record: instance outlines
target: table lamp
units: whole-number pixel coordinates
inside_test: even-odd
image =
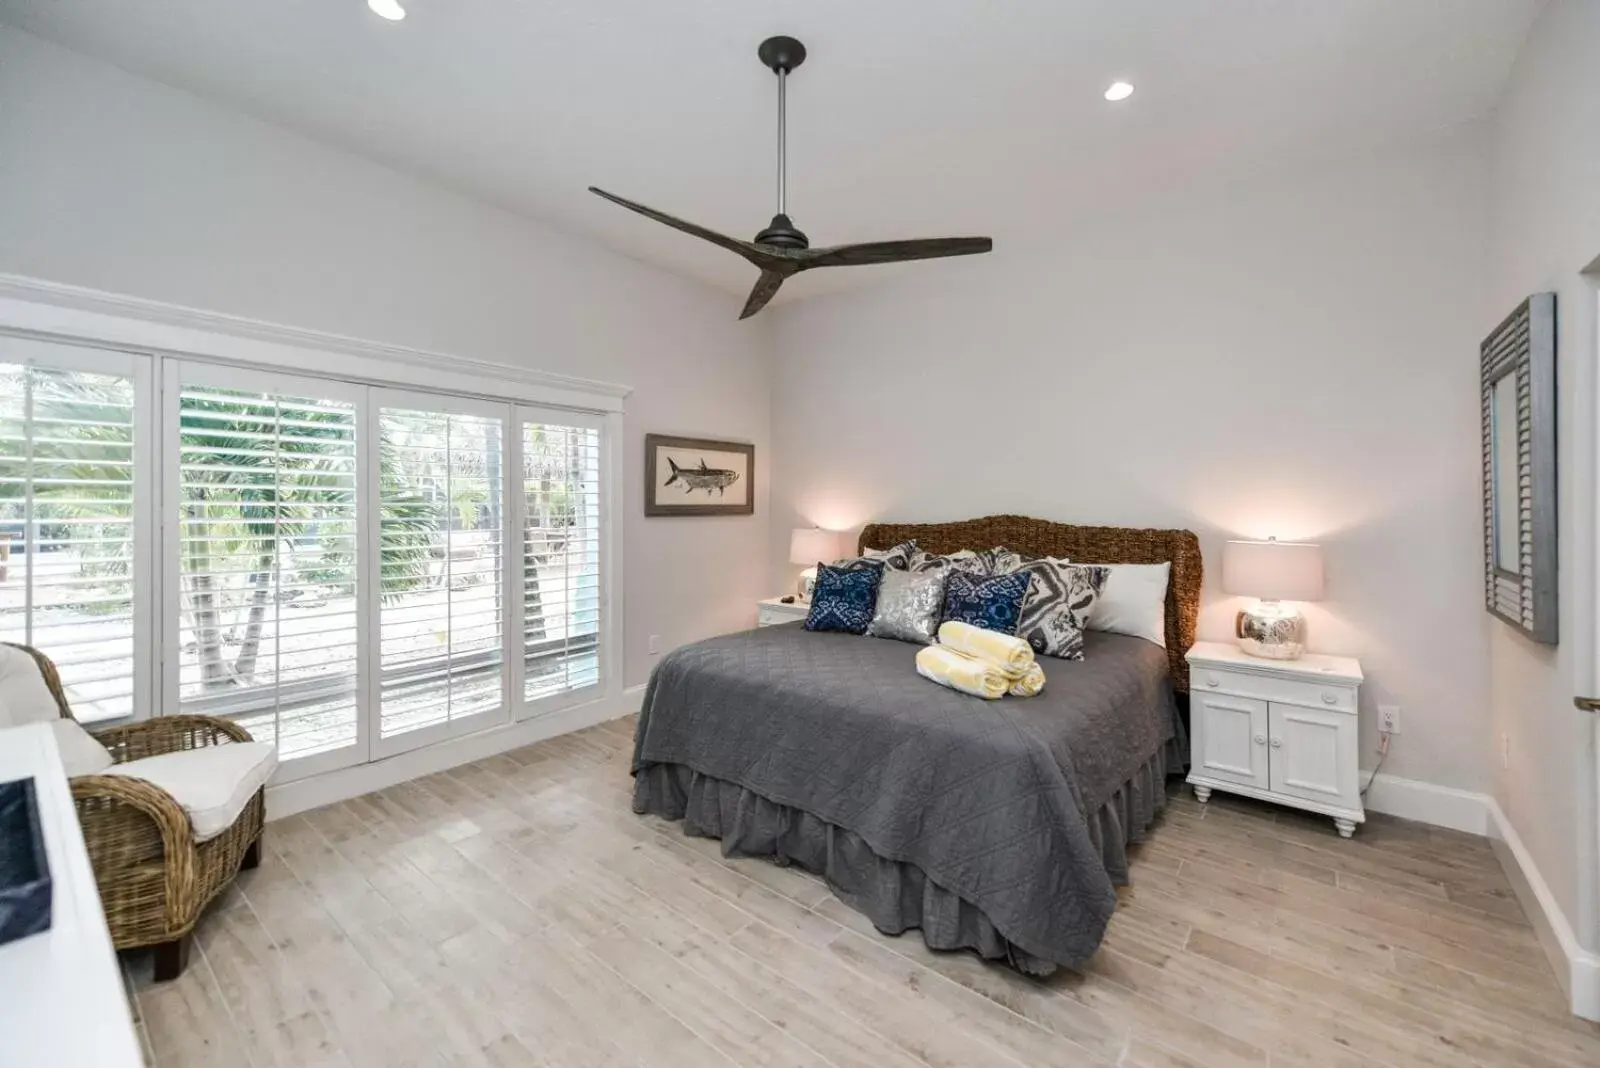
[[[1290,660],[1300,658],[1305,648],[1305,619],[1293,602],[1321,600],[1324,582],[1321,546],[1314,544],[1267,541],[1228,540],[1223,554],[1223,588],[1226,593],[1260,598],[1257,604],[1238,613],[1235,632],[1242,650],[1250,655],[1267,659]]]
[[[816,577],[816,566],[819,562],[836,560],[840,554],[840,533],[816,528],[797,528],[792,530],[790,546],[790,563],[805,565],[797,585],[797,597],[803,601],[809,600]]]

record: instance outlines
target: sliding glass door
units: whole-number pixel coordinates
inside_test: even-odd
[[[601,423],[598,417],[518,407],[517,411],[522,479],[522,522],[523,692],[527,714],[588,697],[601,681],[600,644],[603,578],[602,565]]]
[[[361,387],[184,362],[172,370],[167,398],[173,418],[169,427],[173,510],[168,537],[176,567],[170,601],[168,669],[176,669],[177,710],[234,718],[259,740],[276,743],[282,760],[302,762],[302,771],[359,761],[360,548],[357,531],[359,469],[357,431]]]
[[[286,779],[360,763],[552,712],[601,696],[608,674],[608,425],[603,415],[442,393],[404,391],[307,374],[285,374],[204,360],[107,351],[0,334],[0,639],[35,646],[55,659],[76,714],[91,721],[189,712],[230,718],[278,749]]]
[[[381,756],[481,727],[484,721],[506,716],[505,644],[508,595],[503,558],[507,521],[504,476],[508,463],[505,428],[508,407],[452,398],[374,391],[380,474],[378,539],[381,605],[379,611],[378,654],[381,676],[377,739]]]

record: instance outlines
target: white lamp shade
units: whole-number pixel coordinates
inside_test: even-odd
[[[1260,541],[1230,540],[1225,545],[1223,560],[1223,592],[1235,595],[1253,596],[1265,600],[1314,601],[1322,599],[1324,591],[1323,561],[1321,547],[1315,544]]]
[[[797,528],[792,530],[790,546],[790,563],[811,567],[820,562],[830,563],[840,556],[840,533],[816,528]]]

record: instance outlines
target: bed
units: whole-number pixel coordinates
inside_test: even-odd
[[[1166,649],[1139,638],[1090,631],[1083,662],[1044,660],[1050,683],[1039,697],[986,702],[930,684],[912,669],[917,646],[883,639],[807,632],[797,623],[722,636],[680,648],[662,659],[646,690],[634,744],[634,811],[682,821],[686,833],[719,838],[726,854],[763,856],[822,875],[837,896],[889,934],[917,927],[932,949],[969,949],[1035,975],[1081,966],[1095,953],[1116,903],[1114,886],[1127,878],[1126,846],[1139,840],[1165,800],[1164,778],[1181,767],[1186,750],[1175,698],[1189,687],[1183,653],[1193,642],[1202,568],[1192,532],[1073,526],[1016,516],[999,516],[957,523],[868,525],[860,545],[882,548],[913,538],[930,553],[1004,545],[1022,552],[1102,563],[1172,563],[1165,617]]]

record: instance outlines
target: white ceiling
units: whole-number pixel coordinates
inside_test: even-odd
[[[406,0],[407,19],[393,24],[373,16],[361,0],[0,0],[0,19],[131,70],[212,98],[737,293],[749,289],[755,270],[734,256],[605,203],[584,191],[590,183],[735,236],[752,238],[774,211],[775,80],[754,56],[758,41],[777,32],[800,37],[811,56],[789,82],[790,214],[816,245],[889,238],[991,233],[998,254],[1142,192],[1375,147],[1480,115],[1491,108],[1541,0],[731,0]],[[939,264],[811,272],[785,287],[786,297],[863,283],[885,271],[940,270]],[[1110,105],[1100,94],[1119,77],[1138,86],[1130,101]]]

